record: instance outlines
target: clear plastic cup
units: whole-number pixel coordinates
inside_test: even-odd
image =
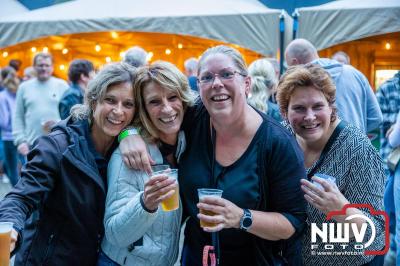
[[[163,171],[166,170],[170,168],[170,166],[166,164],[161,164],[157,165],[151,166],[153,174],[155,172]]]
[[[175,210],[179,208],[179,186],[177,186],[172,196],[166,199],[161,202],[161,206],[164,211],[171,211]],[[162,167],[167,166],[167,168],[159,171],[153,172],[152,176],[158,175],[160,174],[164,174],[168,175],[169,178],[174,179],[177,184],[178,182],[178,169],[169,169],[168,165],[161,166],[161,164],[159,168],[164,168]]]
[[[216,197],[221,198],[222,196],[223,190],[218,189],[202,188],[200,189],[198,189],[198,196],[200,201],[203,197]],[[200,226],[203,227],[212,227],[216,226],[216,224],[207,222],[200,220]],[[206,210],[204,210],[200,208],[199,210],[201,214],[207,215],[210,216],[214,216],[215,214],[214,212]]]
[[[336,178],[332,176],[325,174],[320,173],[317,173],[313,175],[322,179],[324,179],[336,185]],[[319,188],[319,189],[324,190],[324,189],[318,182],[314,181],[313,180],[313,184]]]

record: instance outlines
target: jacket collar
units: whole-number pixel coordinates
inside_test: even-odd
[[[99,185],[103,192],[106,193],[106,186],[98,170],[96,162],[94,157],[89,146],[88,138],[91,138],[89,131],[89,124],[87,120],[75,121],[70,117],[68,119],[64,120],[55,127],[55,129],[60,129],[66,132],[67,136],[69,136],[68,144],[69,144],[66,150],[63,155],[67,160],[95,182],[95,183]]]

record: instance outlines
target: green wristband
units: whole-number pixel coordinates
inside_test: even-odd
[[[137,135],[139,134],[137,129],[133,128],[128,128],[130,129],[125,129],[122,131],[120,133],[118,137],[118,142],[120,142],[125,138],[132,135]]]

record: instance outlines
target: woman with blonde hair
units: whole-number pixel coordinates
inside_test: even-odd
[[[118,148],[112,156],[108,170],[108,190],[104,220],[105,228],[105,236],[102,243],[102,251],[99,257],[98,266],[107,265],[162,265],[173,266],[178,256],[179,237],[182,208],[168,212],[160,210],[158,206],[163,200],[171,197],[174,191],[178,189],[175,180],[165,175],[150,176],[144,171],[129,169],[123,161],[121,152]],[[146,147],[156,164],[168,165],[172,168],[176,168],[186,144],[184,132],[180,131],[185,111],[192,103],[192,96],[187,79],[175,66],[167,62],[160,61],[138,68],[136,80],[134,84],[135,103],[137,110],[134,125],[146,142]]]
[[[251,63],[249,67],[249,75],[252,81],[251,86],[251,90],[249,96],[247,100],[249,104],[261,111],[269,115],[279,122],[283,120],[282,119],[279,112],[279,108],[277,104],[272,103],[269,99],[271,95],[276,89],[278,81],[276,77],[274,68],[272,64],[266,59],[259,59]]]

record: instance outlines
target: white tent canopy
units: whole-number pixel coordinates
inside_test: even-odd
[[[28,9],[23,5],[17,1],[15,0],[0,0],[0,18],[7,16],[9,16],[21,13],[29,12],[29,9]]]
[[[335,1],[319,6],[298,9],[299,13],[299,27],[297,37],[306,39],[313,43],[318,50],[330,47],[334,45],[342,43],[367,37],[400,31],[400,0],[366,0],[360,1],[346,0]]]
[[[103,0],[76,0],[21,14],[0,18],[0,48],[48,36],[88,32],[121,31],[166,33],[186,35],[218,40],[239,45],[265,55],[275,55],[279,47],[279,20],[280,10],[269,9],[256,0],[209,0],[193,1],[181,0],[115,0],[111,1]],[[292,19],[285,12],[286,35],[290,36],[292,28]]]

